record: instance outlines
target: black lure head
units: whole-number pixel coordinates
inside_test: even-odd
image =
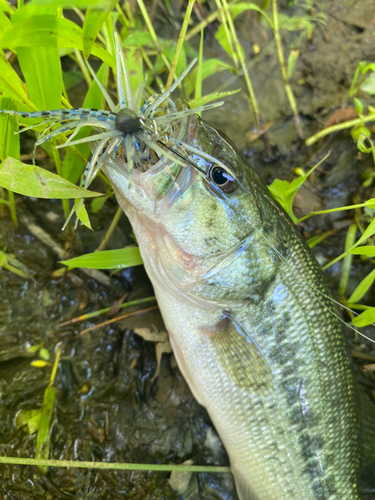
[[[140,122],[138,117],[136,113],[132,110],[128,108],[122,108],[117,114],[115,120],[115,125],[116,129],[123,133],[125,135],[129,134],[134,133],[138,130],[140,126]]]

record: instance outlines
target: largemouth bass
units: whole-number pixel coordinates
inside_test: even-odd
[[[371,403],[361,394],[353,378],[341,321],[336,312],[322,271],[294,225],[229,139],[193,114],[175,127],[175,144],[182,144],[187,161],[184,167],[167,158],[161,159],[146,171],[134,170],[130,190],[127,164],[120,159],[107,158],[102,167],[112,184],[118,201],[129,218],[136,236],[147,272],[152,282],[178,364],[196,399],[205,406],[228,452],[240,500],[359,500],[358,479],[361,468],[369,464],[373,457],[364,458],[360,442],[372,433],[373,423],[363,424],[360,406],[366,412],[374,412]]]

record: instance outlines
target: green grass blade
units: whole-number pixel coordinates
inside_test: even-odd
[[[230,467],[226,466],[209,466],[189,465],[159,464],[143,464],[96,462],[79,461],[57,460],[48,460],[44,459],[38,460],[30,458],[6,457],[0,456],[0,464],[27,465],[35,466],[66,467],[92,469],[119,470],[128,470],[149,471],[166,472],[177,471],[181,472],[214,473],[231,473]]]
[[[15,51],[17,47],[47,46],[51,46],[51,39],[56,39],[59,48],[76,48],[83,51],[82,29],[73,22],[66,19],[50,15],[41,15],[28,18],[14,25],[4,33],[0,35],[0,46],[4,48],[9,48]],[[91,53],[101,59],[110,66],[114,68],[115,62],[112,56],[102,47],[94,43],[92,47]]]
[[[59,52],[56,43],[54,47],[53,40],[50,46],[18,47],[17,53],[19,63],[27,85],[30,97],[36,106],[41,110],[57,109],[61,108],[62,80],[62,73]]]
[[[366,293],[369,290],[373,283],[375,279],[375,269],[365,277],[360,283],[347,301],[349,303],[358,302]]]
[[[93,191],[89,191],[76,186],[68,181],[57,175],[37,166],[27,165],[13,158],[9,157],[0,165],[0,186],[22,195],[51,199],[56,198],[58,199],[83,198],[102,196],[102,194]]]
[[[31,2],[35,5],[50,5],[59,7],[70,8],[85,9],[89,8],[104,9],[108,9],[113,4],[112,0],[34,0]]]
[[[4,52],[0,48],[0,90],[4,95],[9,97],[17,101],[21,102],[30,103],[26,93],[25,89],[21,80],[11,65],[5,59]],[[32,105],[32,110],[37,110],[36,106]]]
[[[362,313],[358,316],[357,316],[353,319],[352,324],[353,325],[357,327],[363,327],[375,323],[375,307],[370,307],[367,309]]]
[[[43,404],[39,423],[35,453],[36,459],[42,459],[40,460],[48,459],[50,447],[50,433],[51,423],[54,407],[56,389],[53,386],[61,353],[61,344],[57,351],[57,352],[52,371],[49,384],[45,390]],[[47,471],[47,466],[39,466],[39,469],[44,475]]]
[[[91,153],[90,148],[88,144],[80,144],[75,146],[82,156],[83,157],[78,157],[76,153],[70,148],[67,151],[62,166],[62,173],[63,177],[73,183],[76,183],[82,174],[87,163],[87,159]],[[93,81],[88,91],[82,107],[87,108],[100,109],[102,101],[102,94],[96,82]],[[77,134],[76,138],[79,139],[89,136],[92,131],[92,127],[85,127]],[[97,75],[102,84],[104,83],[105,65],[103,64],[99,70]]]
[[[87,59],[91,52],[92,47],[94,42],[102,27],[110,13],[118,2],[118,0],[111,0],[106,2],[102,2],[97,6],[101,8],[96,8],[89,3],[89,8],[86,13],[83,28],[83,49],[84,55]]]
[[[338,290],[340,296],[344,296],[347,285],[352,264],[353,256],[349,253],[344,257],[343,262]],[[355,223],[354,225],[349,226],[345,242],[345,251],[347,252],[355,243],[357,231],[357,227]]]
[[[59,261],[63,264],[72,268],[108,269],[119,269],[142,264],[142,260],[138,247],[129,247],[127,248],[97,252],[87,254],[65,261]]]
[[[361,247],[351,248],[353,249],[349,250],[350,254],[358,255],[362,255],[371,257],[375,257],[375,246],[359,246]]]

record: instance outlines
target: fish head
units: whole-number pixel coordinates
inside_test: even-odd
[[[199,116],[194,114],[179,122],[174,128],[174,140],[169,144],[179,154],[179,158],[186,158],[182,165],[164,157],[144,171],[138,169],[133,172],[132,186],[129,188],[129,174],[126,163],[120,159],[108,159],[103,168],[114,188],[117,200],[130,219],[139,244],[142,256],[149,274],[159,272],[163,267],[163,274],[180,287],[187,286],[197,294],[207,295],[207,287],[211,287],[220,274],[220,266],[225,267],[222,263],[248,258],[242,250],[243,244],[253,233],[257,233],[262,228],[270,198],[255,172],[251,169],[236,148],[226,136],[203,121]],[[231,266],[226,266],[225,273],[232,273]],[[232,295],[236,287],[233,282]],[[183,103],[177,103],[181,110]],[[267,203],[262,203],[266,195]],[[226,278],[225,284],[231,287]],[[213,273],[217,277],[212,281]]]

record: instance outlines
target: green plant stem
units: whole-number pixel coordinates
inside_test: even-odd
[[[18,227],[17,215],[16,210],[14,193],[12,191],[8,190],[9,208],[10,208],[11,216],[13,223],[16,228]]]
[[[189,0],[182,25],[177,43],[175,52],[166,84],[165,90],[168,90],[171,86],[173,82],[174,77],[176,68],[186,35],[190,18],[195,1],[196,0]]]
[[[60,177],[63,177],[62,173],[62,169],[61,162],[58,150],[56,150],[54,141],[52,142],[51,140],[53,158],[55,163],[57,172]],[[65,219],[68,219],[70,212],[69,202],[68,199],[63,199],[62,201]]]
[[[364,203],[359,204],[343,207],[339,207],[337,208],[320,211],[312,212],[309,214],[297,220],[296,223],[297,224],[305,220],[310,217],[316,215],[320,215],[335,212],[349,210],[365,207],[370,205],[366,202]]]
[[[78,49],[74,49],[74,53],[75,55],[76,61],[87,84],[88,88],[90,88],[92,81],[91,75],[85,63],[81,53]]]
[[[308,146],[310,146],[317,142],[320,139],[332,133],[354,127],[358,125],[361,125],[370,121],[375,121],[375,114],[369,114],[367,116],[355,119],[328,127],[315,134],[307,139],[305,143]]]
[[[257,128],[260,129],[260,120],[259,111],[255,94],[253,87],[248,69],[245,62],[244,53],[243,49],[238,39],[227,1],[228,0],[222,0],[226,15],[227,15],[229,27],[233,38],[236,52],[239,59],[241,68],[243,72],[249,94],[251,108],[255,119]]]
[[[302,138],[302,132],[299,121],[298,112],[296,101],[291,87],[288,79],[285,65],[283,52],[281,39],[280,35],[278,19],[278,15],[277,0],[272,0],[273,14],[273,21],[274,25],[273,27],[276,47],[283,81],[286,94],[291,108],[293,113],[294,117],[295,126],[298,137]]]
[[[0,456],[0,463],[18,465],[26,465],[50,467],[66,467],[90,469],[121,470],[157,471],[162,472],[166,472],[177,471],[205,473],[207,472],[226,473],[230,473],[230,467],[212,466],[179,465],[167,464],[142,464],[120,463],[97,462],[83,461],[55,460],[11,457],[6,457]]]
[[[340,280],[338,290],[339,296],[342,297],[344,296],[347,286],[349,278],[351,266],[352,266],[353,254],[348,253],[344,258],[342,266]],[[347,251],[354,245],[356,237],[357,229],[356,224],[352,224],[348,229],[345,244],[345,251]]]
[[[58,325],[59,328],[65,326],[76,323],[84,321],[108,313],[113,307],[104,308],[99,310],[84,314],[71,320],[69,320]],[[119,307],[119,311],[125,308],[139,305],[156,300],[156,297],[152,296],[141,299],[138,299],[124,303]]]
[[[104,250],[118,223],[123,212],[122,213],[122,208],[119,206],[111,223],[105,235],[100,244],[96,250],[96,251],[100,251]]]
[[[221,2],[221,0],[215,0],[216,5],[218,9],[220,19],[223,26],[226,37],[227,38],[232,58],[237,69],[238,67],[238,59],[234,44],[234,41],[231,33],[228,27],[228,25],[226,17],[226,13],[223,6]]]
[[[143,0],[137,0],[140,9],[144,19],[147,27],[150,33],[154,43],[160,54],[166,67],[170,70],[171,66],[167,58],[163,52],[158,40],[158,38],[154,29]]]

